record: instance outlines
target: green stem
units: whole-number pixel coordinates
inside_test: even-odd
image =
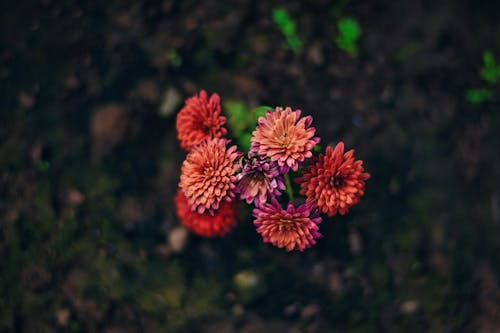
[[[287,173],[284,178],[285,178],[285,181],[286,191],[290,201],[293,201],[294,197],[293,190],[289,174]]]

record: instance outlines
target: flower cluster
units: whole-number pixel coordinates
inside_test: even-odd
[[[359,202],[365,191],[365,182],[371,177],[364,170],[361,160],[355,160],[354,149],[344,153],[344,143],[340,142],[334,147],[327,146],[325,153],[314,156],[315,148],[320,141],[313,126],[311,116],[301,117],[301,111],[280,107],[266,111],[265,116],[259,117],[251,135],[249,152],[244,154],[227,138],[226,119],[221,113],[220,97],[216,94],[209,96],[203,89],[199,94],[187,99],[176,120],[176,127],[181,147],[188,152],[182,166],[178,192],[175,198],[177,214],[183,225],[200,235],[206,237],[222,236],[232,230],[238,220],[239,200],[254,205],[253,213],[256,230],[262,237],[264,242],[289,251],[296,250],[303,251],[315,244],[317,239],[322,237],[319,231],[319,225],[322,221],[321,213],[331,216],[347,213],[351,207]],[[299,193],[304,197],[301,202],[294,198],[290,178],[292,174],[298,176],[294,179],[300,189]],[[286,191],[288,198],[285,209],[280,202]]]

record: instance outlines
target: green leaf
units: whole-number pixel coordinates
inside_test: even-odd
[[[477,89],[469,89],[466,93],[466,98],[469,102],[474,103],[479,103],[487,101],[492,99],[493,97],[493,93],[491,89],[485,88],[479,88]]]
[[[481,70],[480,74],[483,80],[487,82],[492,83],[494,84],[498,82],[500,78],[500,65],[497,65],[492,53],[486,50],[483,54],[483,58],[484,66]]]
[[[259,117],[265,117],[266,113],[267,110],[273,111],[274,109],[273,107],[267,106],[260,106],[253,109],[252,112],[253,115],[255,120],[257,121]]]
[[[241,134],[253,120],[250,115],[244,103],[238,101],[230,100],[226,100],[224,103],[224,109],[228,117],[228,124],[235,137],[239,137]]]
[[[485,67],[494,67],[495,65],[495,61],[493,55],[490,51],[485,51],[483,54],[483,60]]]
[[[273,19],[277,25],[278,24],[281,27],[289,21],[289,18],[287,13],[284,9],[280,8],[276,8],[273,12]]]
[[[251,144],[251,142],[250,140],[252,136],[251,133],[247,132],[246,132],[244,133],[243,133],[239,136],[237,141],[238,143],[239,149],[244,152],[248,152],[250,148]]]
[[[257,126],[257,122],[260,117],[265,117],[268,110],[272,111],[275,109],[274,108],[267,106],[260,106],[255,108],[250,112],[252,116],[251,122],[247,128],[248,132],[253,132]]]
[[[295,52],[297,53],[298,52],[302,49],[302,42],[296,35],[287,37],[287,42],[290,48],[291,49]]]
[[[44,160],[40,160],[36,162],[36,168],[40,171],[46,171],[48,170],[50,166],[50,162]]]
[[[296,23],[288,14],[283,8],[276,8],[273,12],[273,20],[276,24],[282,33],[285,37],[287,42],[287,46],[296,53],[300,52],[303,44],[301,39],[298,36],[296,32]]]
[[[347,18],[339,20],[337,25],[339,32],[339,36],[336,40],[336,43],[339,48],[347,52],[353,56],[357,55],[357,42],[362,33],[361,27],[355,19]]]
[[[171,49],[166,52],[165,56],[168,62],[174,67],[180,67],[182,64],[182,58],[176,49]]]
[[[318,153],[322,151],[322,146],[320,144],[316,144],[313,149],[315,153],[316,152]]]

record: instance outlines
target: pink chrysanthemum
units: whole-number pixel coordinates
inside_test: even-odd
[[[181,147],[189,152],[195,146],[199,144],[205,139],[222,137],[226,135],[227,131],[223,126],[226,122],[226,117],[220,116],[221,110],[219,94],[212,94],[209,99],[205,91],[201,90],[199,94],[191,97],[186,100],[185,105],[177,115],[176,122],[176,127]]]
[[[188,201],[180,189],[175,197],[175,201],[177,214],[182,224],[197,234],[204,237],[215,237],[222,236],[229,232],[236,224],[238,212],[238,204],[236,201],[228,202],[222,202],[219,208],[213,216],[206,212],[200,214],[191,210]]]
[[[273,244],[279,248],[286,248],[287,252],[296,249],[302,252],[316,243],[316,239],[323,237],[319,232],[318,224],[323,220],[318,215],[318,211],[311,212],[312,204],[305,204],[295,208],[292,203],[289,203],[285,211],[276,200],[272,199],[272,204],[264,203],[259,207],[253,210],[253,214],[255,218],[254,224],[257,228],[257,232],[261,234],[264,242]]]
[[[333,216],[338,212],[342,215],[346,214],[350,207],[358,203],[364,194],[365,182],[370,178],[370,174],[365,172],[361,160],[355,160],[354,155],[354,149],[344,153],[344,142],[339,142],[335,148],[328,146],[324,155],[320,154],[309,166],[304,169],[302,177],[295,179],[301,186],[300,194],[307,196],[306,201],[311,203],[318,208],[324,213]]]
[[[245,200],[249,204],[253,202],[257,206],[266,201],[269,195],[281,195],[280,190],[284,190],[285,186],[283,176],[280,172],[278,165],[274,162],[269,162],[265,160],[260,160],[256,158],[250,158],[244,165],[241,170],[237,175],[238,181],[235,192],[238,193],[241,200]]]
[[[207,210],[213,215],[223,200],[230,201],[235,197],[234,193],[236,178],[235,174],[237,169],[236,160],[240,155],[236,150],[236,145],[227,149],[228,140],[224,139],[213,139],[204,141],[199,145],[194,147],[188,155],[182,165],[179,187],[182,189],[193,211],[195,210],[200,214]]]
[[[272,161],[276,161],[281,168],[283,173],[291,169],[297,171],[299,163],[312,156],[311,150],[321,140],[317,137],[314,137],[315,132],[315,128],[311,126],[312,120],[311,116],[300,118],[301,110],[292,111],[290,107],[285,108],[277,107],[275,112],[269,111],[266,112],[266,117],[260,117],[256,128],[251,139],[251,152],[256,153],[264,158],[268,157]]]

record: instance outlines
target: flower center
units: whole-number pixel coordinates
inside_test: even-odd
[[[281,232],[285,231],[290,231],[295,229],[295,224],[292,220],[284,219],[280,219],[280,223],[278,229]]]
[[[330,183],[332,187],[338,188],[344,186],[345,182],[345,181],[344,177],[340,176],[334,176],[333,178],[332,176]]]
[[[218,174],[215,169],[212,166],[204,168],[203,173],[205,177],[210,177],[217,176]]]
[[[197,127],[206,135],[207,135],[211,134],[215,126],[214,125],[210,119],[205,119],[197,122]]]
[[[264,173],[257,170],[253,170],[251,174],[250,175],[251,178],[257,182],[262,182],[267,179],[266,178],[265,174],[262,174]]]
[[[280,131],[275,131],[276,136],[278,139],[280,145],[284,148],[286,148],[290,146],[292,139],[289,135],[287,129],[283,129]]]
[[[202,129],[205,134],[209,134],[212,132],[213,126],[212,128],[211,124],[209,124],[205,123]]]

